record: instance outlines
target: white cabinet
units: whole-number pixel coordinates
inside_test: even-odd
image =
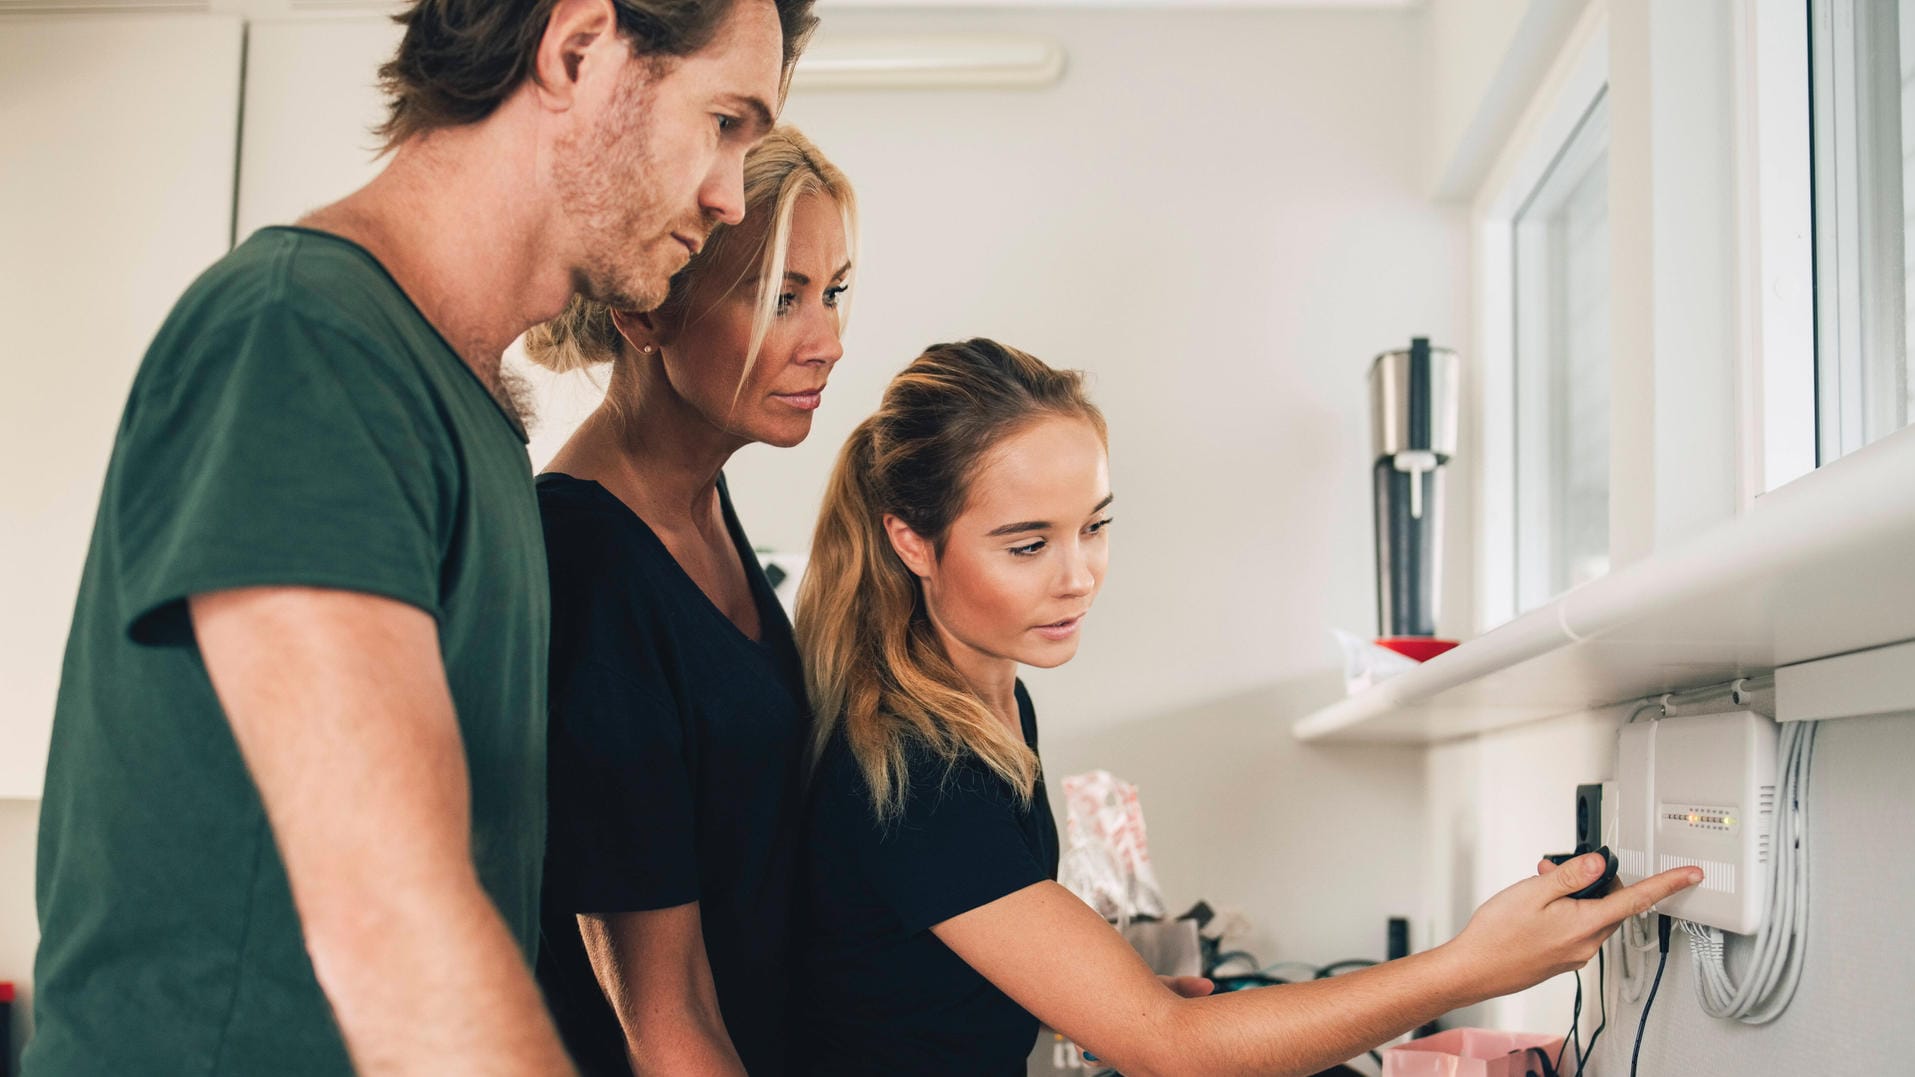
[[[175,298],[230,246],[242,47],[240,20],[213,16],[9,19],[0,35],[0,326],[6,390],[0,393],[0,425],[9,447],[0,466],[0,560],[6,567],[0,601],[0,797],[38,797],[67,630],[113,436],[136,365]]]

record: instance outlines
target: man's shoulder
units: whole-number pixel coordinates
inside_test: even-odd
[[[248,321],[265,317],[282,318],[358,338],[373,348],[396,343],[394,329],[411,330],[417,326],[394,324],[417,318],[404,293],[370,253],[343,237],[303,228],[273,227],[261,229],[207,270],[182,297],[178,310],[211,321]]]
[[[298,337],[349,341],[369,355],[398,355],[424,347],[440,347],[440,341],[394,280],[364,247],[325,232],[277,227],[261,229],[204,271],[182,294],[154,343],[158,352],[188,351],[210,339],[245,337],[263,329],[273,350],[297,349]]]
[[[260,230],[208,269],[182,294],[151,343],[134,390],[135,400],[174,397],[257,378],[283,384],[305,377],[332,379],[422,403],[437,395],[424,384],[443,343],[373,256],[345,239],[309,230],[277,227]]]

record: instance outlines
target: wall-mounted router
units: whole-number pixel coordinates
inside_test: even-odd
[[[1775,817],[1777,726],[1773,720],[1749,710],[1725,714],[1646,721],[1625,725],[1620,737],[1615,785],[1616,851],[1619,880],[1627,885],[1664,870],[1693,865],[1704,869],[1705,882],[1659,904],[1658,912],[1739,934],[1751,934],[1760,928],[1767,898]]]

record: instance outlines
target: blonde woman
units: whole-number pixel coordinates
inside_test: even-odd
[[[1588,857],[1512,887],[1486,902],[1460,936],[1432,951],[1334,979],[1212,997],[1154,976],[1117,932],[1055,881],[1058,847],[1038,757],[1035,711],[1016,674],[1020,665],[1055,667],[1073,656],[1106,572],[1113,508],[1103,420],[1078,379],[992,341],[933,346],[892,381],[879,411],[852,433],[829,484],[799,602],[798,633],[817,724],[801,874],[792,1074],[1021,1076],[1041,1018],[1125,1074],[1305,1074],[1320,1071],[1446,1012],[1583,965],[1620,920],[1699,880],[1692,868],[1666,873],[1594,901],[1567,899],[1595,875]]]
[[[854,196],[847,179],[796,130],[779,126],[745,158],[745,220],[711,233],[653,313],[618,311],[581,301],[527,339],[532,358],[558,370],[610,363],[608,395],[537,479],[553,599],[549,774],[550,832],[544,880],[539,975],[571,1055],[585,1074],[777,1074],[785,1053],[788,926],[802,757],[810,721],[791,629],[733,511],[721,470],[734,451],[753,442],[792,447],[805,439],[836,361],[854,238]]]

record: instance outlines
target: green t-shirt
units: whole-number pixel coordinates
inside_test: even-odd
[[[305,585],[390,596],[433,614],[466,754],[476,871],[529,960],[534,952],[545,819],[546,685],[549,603],[542,534],[523,433],[366,250],[324,232],[266,228],[206,272],[178,302],[145,356],[118,431],[66,651],[42,808],[36,884],[42,937],[36,967],[36,1034],[26,1051],[26,1074],[349,1074],[350,1064],[329,1006],[315,980],[274,838],[193,640],[186,596],[255,585]]]

